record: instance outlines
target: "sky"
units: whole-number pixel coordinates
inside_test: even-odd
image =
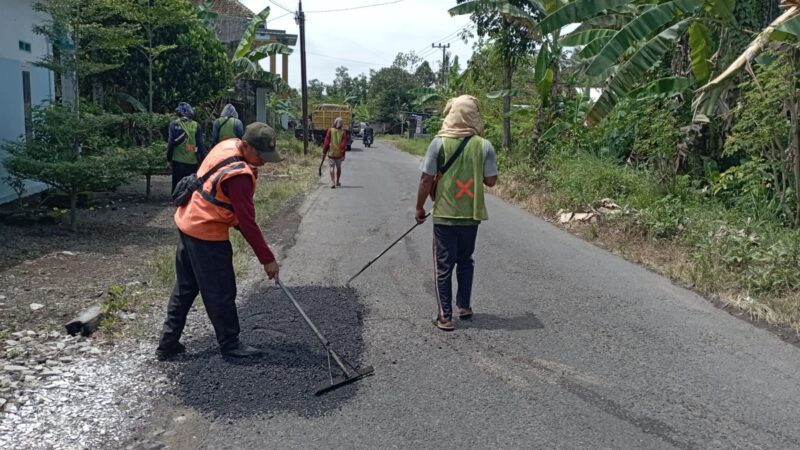
[[[455,33],[471,23],[468,16],[450,17],[447,10],[456,4],[455,0],[401,0],[391,4],[339,12],[313,12],[324,10],[351,8],[389,2],[393,0],[303,0],[303,8],[306,13],[306,43],[308,80],[317,79],[330,84],[335,77],[335,69],[340,66],[347,66],[352,76],[390,66],[398,53],[413,51],[428,60],[433,70],[437,70],[442,56],[442,50],[430,48],[432,43],[450,43],[452,55],[458,55],[462,69],[471,55],[474,40],[464,44]],[[267,24],[268,28],[284,30],[291,34],[299,33],[293,14],[288,14],[286,10],[296,11],[298,0],[239,0],[256,13],[268,5],[272,8]],[[298,44],[289,59],[289,82],[292,87],[300,88],[299,38]],[[279,59],[277,71],[281,72]]]

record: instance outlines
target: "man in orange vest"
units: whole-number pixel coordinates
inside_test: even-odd
[[[184,352],[185,348],[179,341],[186,322],[187,315],[197,294],[201,294],[205,309],[212,323],[223,356],[240,357],[261,356],[262,350],[243,344],[239,339],[240,328],[235,301],[237,291],[234,272],[232,247],[229,238],[229,229],[236,226],[252,248],[269,279],[278,281],[279,267],[255,220],[254,193],[257,181],[253,168],[281,161],[281,157],[275,147],[275,131],[264,123],[253,123],[247,127],[242,139],[228,139],[215,146],[203,161],[198,171],[199,183],[188,202],[177,209],[174,218],[179,231],[179,239],[176,256],[176,283],[170,299],[160,341],[156,353],[158,360],[164,360]]]
[[[347,133],[343,128],[343,118],[336,118],[331,128],[327,131],[323,146],[323,152],[328,158],[330,167],[331,187],[335,189],[337,186],[341,186],[340,180],[342,171],[342,163],[345,159],[345,155],[347,148],[347,144],[348,140]]]

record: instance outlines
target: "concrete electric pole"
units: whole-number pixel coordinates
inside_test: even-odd
[[[443,54],[442,63],[442,84],[446,84],[447,76],[447,57],[446,52],[448,48],[451,48],[449,43],[445,45],[441,44],[432,44],[432,48],[437,48],[442,49]]]
[[[302,114],[303,138],[303,155],[307,155],[308,149],[308,102],[307,81],[306,62],[305,39],[305,17],[302,8],[302,0],[299,0],[295,20],[299,27],[300,41],[301,75]]]

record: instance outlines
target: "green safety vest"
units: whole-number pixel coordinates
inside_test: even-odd
[[[343,134],[343,130],[331,127],[331,136],[330,147],[328,155],[331,158],[337,159],[341,157],[343,153],[342,151],[341,144]]]
[[[229,117],[221,117],[216,120],[219,127],[218,132],[218,142],[233,138],[238,138],[235,132],[235,125],[236,119]]]
[[[482,221],[489,219],[485,205],[483,185],[484,157],[484,140],[478,136],[473,136],[460,155],[438,181],[435,201],[432,214],[434,218]],[[442,138],[443,145],[440,151],[446,162],[455,153],[462,139]]]
[[[188,121],[178,120],[177,122],[181,129],[187,134],[187,138],[182,143],[175,147],[173,154],[173,161],[188,164],[197,165],[198,163],[196,139],[195,138],[198,125],[195,121],[190,120]]]

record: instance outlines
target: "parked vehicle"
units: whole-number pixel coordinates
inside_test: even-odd
[[[343,129],[348,130],[348,136],[347,151],[351,149],[353,139],[352,126],[352,112],[350,106],[345,104],[341,105],[337,104],[321,104],[313,106],[311,121],[313,125],[310,130],[317,145],[323,145],[327,131],[337,117],[343,118]]]

